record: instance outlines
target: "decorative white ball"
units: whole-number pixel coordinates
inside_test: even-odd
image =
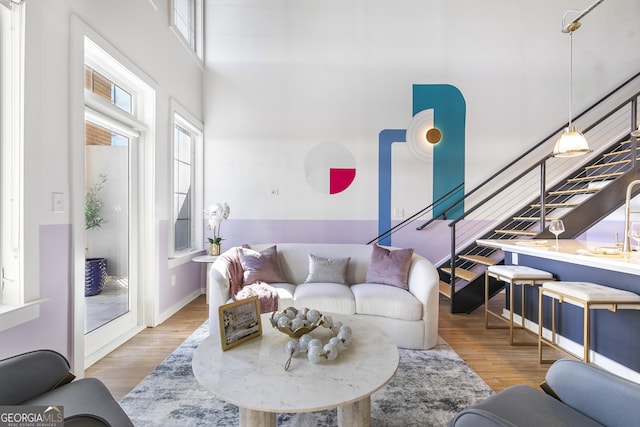
[[[331,328],[333,325],[333,321],[332,317],[328,315],[324,315],[323,324],[323,326],[327,328]]]
[[[299,339],[299,350],[302,352],[306,352],[308,348],[308,344],[313,338],[311,335],[307,334],[303,334]]]
[[[289,308],[288,308],[283,311],[284,315],[291,320],[295,318],[296,317],[296,313],[293,309]]]
[[[333,337],[329,340],[329,344],[331,344],[336,346],[340,349],[345,347],[342,347],[342,342],[339,338],[335,337]]]
[[[332,332],[336,335],[337,335],[340,329],[343,325],[344,324],[340,321],[335,321],[337,322],[334,322],[331,328]]]
[[[304,326],[305,326],[305,320],[297,317],[291,321],[290,328],[293,331],[295,331],[300,328]]]
[[[321,316],[320,312],[318,310],[310,309],[306,314],[306,318],[309,323],[313,323],[319,320]]]
[[[311,339],[308,344],[308,348],[310,349],[313,347],[318,347],[322,348],[322,344],[321,340],[314,338],[315,339]]]
[[[350,333],[346,331],[340,331],[337,336],[337,338],[341,340],[344,346],[347,347],[350,345],[352,338]]]
[[[340,329],[340,331],[344,331],[348,332],[349,335],[352,335],[352,331],[351,327],[347,325],[343,325]]]
[[[338,346],[330,343],[327,343],[323,348],[324,353],[326,354],[327,360],[331,361],[336,359],[338,355]]]
[[[289,328],[291,324],[291,320],[286,316],[283,316],[279,318],[277,324],[279,329],[280,328]]]
[[[294,340],[291,340],[287,342],[286,347],[286,354],[291,355],[295,357],[299,354],[299,345],[298,341]]]
[[[308,349],[308,351],[307,356],[309,361],[316,364],[321,363],[322,359],[321,352],[322,354],[322,347],[320,346],[313,346]]]

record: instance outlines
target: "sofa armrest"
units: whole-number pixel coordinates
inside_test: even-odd
[[[640,384],[634,383],[604,370],[596,366],[572,359],[560,359],[551,366],[546,375],[546,381],[562,402],[600,423],[611,427],[634,425],[640,418]]]
[[[517,427],[517,425],[512,423],[496,414],[486,410],[477,408],[467,408],[459,413],[448,423],[448,427]]]
[[[87,414],[78,414],[64,419],[64,426],[67,427],[114,427],[102,418],[95,415]]]
[[[209,304],[216,308],[226,303],[231,296],[230,291],[230,283],[228,275],[227,277],[228,260],[221,257],[214,262],[209,271],[209,275],[208,279],[209,283],[209,289],[207,290],[209,298]]]
[[[417,258],[413,262],[409,272],[408,281],[409,292],[419,300],[423,306],[423,319],[425,322],[425,348],[430,348],[436,345],[438,337],[439,295],[438,282],[439,284],[439,276],[437,271],[431,262],[425,258],[413,255]]]
[[[75,377],[70,372],[70,366],[66,358],[61,354],[51,350],[37,350],[8,358],[0,361],[0,377],[2,381],[0,385],[0,405],[18,405],[34,397],[51,390],[70,381]]]
[[[231,297],[230,290],[230,282],[227,274],[228,260],[223,257],[219,257],[212,265],[208,275],[208,286],[207,293],[209,308],[209,334],[213,333],[218,334],[219,328],[219,321],[218,308],[228,302]]]

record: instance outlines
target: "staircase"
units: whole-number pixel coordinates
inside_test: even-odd
[[[640,177],[638,138],[631,133],[638,128],[639,119],[637,107],[640,94],[640,72],[577,116],[575,123],[584,133],[593,151],[587,156],[571,158],[552,158],[549,154],[563,127],[557,130],[459,200],[455,201],[439,215],[417,228],[425,229],[436,220],[447,218],[447,212],[464,202],[464,214],[448,223],[451,230],[451,255],[438,266],[441,294],[451,299],[451,312],[456,313],[469,313],[484,304],[484,273],[488,265],[503,263],[504,254],[495,248],[478,246],[475,242],[479,239],[514,239],[555,238],[546,229],[547,221],[562,218],[566,228],[562,238],[575,238],[623,204],[628,183]],[[489,288],[490,296],[500,291],[504,284],[491,280]]]
[[[633,180],[640,179],[640,167],[634,167],[630,147],[633,143],[630,138],[616,143],[598,158],[574,173],[545,193],[544,211],[539,200],[533,199],[509,218],[490,231],[478,237],[478,239],[532,239],[537,238],[554,239],[554,236],[540,227],[542,217],[547,221],[563,218],[566,229],[563,238],[571,238],[576,237],[624,203],[626,186]],[[502,263],[504,256],[501,250],[490,247],[479,246],[474,242],[457,251],[454,266],[448,261],[439,267],[440,277],[440,292],[450,298],[454,295],[453,312],[470,312],[484,303],[484,273],[487,266]],[[490,297],[500,291],[505,284],[491,279],[489,289]],[[634,147],[636,160],[640,160],[638,148]],[[455,276],[452,282],[452,269]]]

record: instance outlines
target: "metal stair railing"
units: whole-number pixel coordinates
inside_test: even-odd
[[[389,236],[407,226],[412,224],[417,219],[432,212],[434,207],[434,206],[444,204],[457,192],[465,186],[463,181],[429,205],[402,221],[366,243],[368,245],[381,240]],[[446,219],[445,214],[441,213],[432,218],[432,220],[440,218]],[[455,207],[455,203],[451,205],[448,205],[448,209]]]
[[[550,158],[553,145],[566,126],[560,127],[524,153],[496,172],[461,198],[455,200],[438,215],[419,226],[418,230],[425,229],[436,220],[447,218],[447,214],[455,207],[464,202],[465,212],[450,222],[451,234],[450,254],[435,265],[449,261],[451,265],[450,278],[450,294],[453,299],[456,291],[456,257],[460,250],[475,244],[476,240],[489,233],[499,224],[507,222],[509,217],[520,208],[534,202],[538,205],[538,221],[518,225],[521,233],[537,234],[544,229],[547,211],[555,217],[562,217],[567,209],[549,202],[558,199],[545,196],[547,188],[554,188],[587,165],[598,162],[612,144],[626,137],[639,125],[637,105],[640,94],[640,73],[637,73],[574,118],[573,123],[582,130],[589,142],[592,152],[582,157],[570,158]],[[433,210],[436,201],[430,205],[369,242],[373,242],[390,235]],[[575,194],[565,198],[573,203],[587,199],[592,196],[583,188],[592,184],[575,182]],[[630,166],[635,167],[636,155],[630,158]],[[504,238],[504,235],[493,233],[497,237]],[[614,160],[622,163],[627,160]]]
[[[546,206],[546,189],[560,183],[569,176],[569,172],[578,170],[591,162],[596,162],[606,149],[638,128],[638,117],[637,104],[640,93],[640,73],[638,73],[578,116],[574,122],[583,129],[593,151],[589,155],[578,158],[552,158],[549,154],[555,141],[564,128],[558,129],[528,151],[501,169],[462,198],[453,202],[452,206],[464,202],[466,210],[462,214],[451,222],[450,275],[451,296],[455,294],[456,275],[455,270],[455,259],[459,250],[470,245],[478,238],[509,218],[518,208],[531,201],[534,197],[539,200],[540,207],[537,229],[531,224],[521,227],[521,233],[536,234],[544,230],[547,208],[555,208],[554,216],[563,216],[562,207]],[[587,191],[579,191],[576,183],[576,193],[572,198],[583,199],[590,197]],[[432,218],[417,229],[422,229],[432,223]],[[635,156],[631,157],[631,168],[635,163]],[[580,188],[590,185],[585,180]],[[450,208],[444,208],[445,215]]]
[[[528,202],[535,193],[543,208],[546,201],[544,197],[545,189],[561,182],[568,177],[570,172],[581,168],[597,159],[607,147],[627,136],[638,127],[637,113],[635,113],[635,127],[631,128],[629,117],[631,109],[635,111],[640,90],[631,97],[593,124],[585,127],[584,133],[588,140],[593,151],[589,155],[578,158],[556,158],[550,157],[551,148],[538,160],[519,170],[506,170],[464,196],[466,210],[449,225],[453,228],[463,220],[478,223],[473,228],[466,228],[466,234],[475,235],[482,234],[507,218],[519,207]],[[544,231],[544,215],[541,215],[538,231]],[[465,244],[464,235],[455,239]],[[555,134],[546,140],[555,143]]]

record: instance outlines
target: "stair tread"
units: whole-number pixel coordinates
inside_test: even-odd
[[[551,191],[547,194],[552,195],[573,194],[578,194],[594,192],[600,191],[603,187],[591,187],[587,188],[573,189],[563,190],[559,190]]]
[[[545,206],[548,207],[574,207],[579,205],[579,203],[577,202],[564,202],[560,203],[546,203]],[[531,207],[540,207],[540,206],[539,202],[538,204],[532,204]]]
[[[513,220],[518,221],[539,221],[540,219],[540,217],[513,217]],[[548,217],[548,216],[544,218],[548,221],[556,220],[560,218],[554,217]]]
[[[469,270],[464,269],[460,268],[456,268],[455,271],[455,276],[462,279],[469,281],[471,281],[478,277],[478,274],[475,273]],[[449,268],[442,268],[442,271],[447,272],[445,273],[451,274],[451,269]]]
[[[585,166],[585,169],[595,169],[603,167],[608,167],[613,166],[630,163],[632,161],[629,159],[625,159],[621,160],[610,162],[599,164],[589,165]]]
[[[449,298],[451,298],[451,288],[450,284],[441,280],[439,282],[439,293]]]
[[[631,148],[625,148],[627,149],[623,149],[602,154],[602,157],[607,158],[605,157],[610,157],[622,154],[629,154],[631,150],[629,149]]]
[[[613,173],[602,174],[589,176],[572,178],[567,180],[567,182],[573,182],[588,181],[615,177],[620,176],[624,174],[624,172],[611,172]]]
[[[494,265],[500,261],[497,260],[489,257],[477,255],[460,255],[459,258],[466,260],[468,260],[479,264],[486,265]]]
[[[535,231],[525,230],[516,230],[500,229],[498,230],[493,230],[496,232],[494,233],[511,234],[534,236],[538,234],[539,233]]]

